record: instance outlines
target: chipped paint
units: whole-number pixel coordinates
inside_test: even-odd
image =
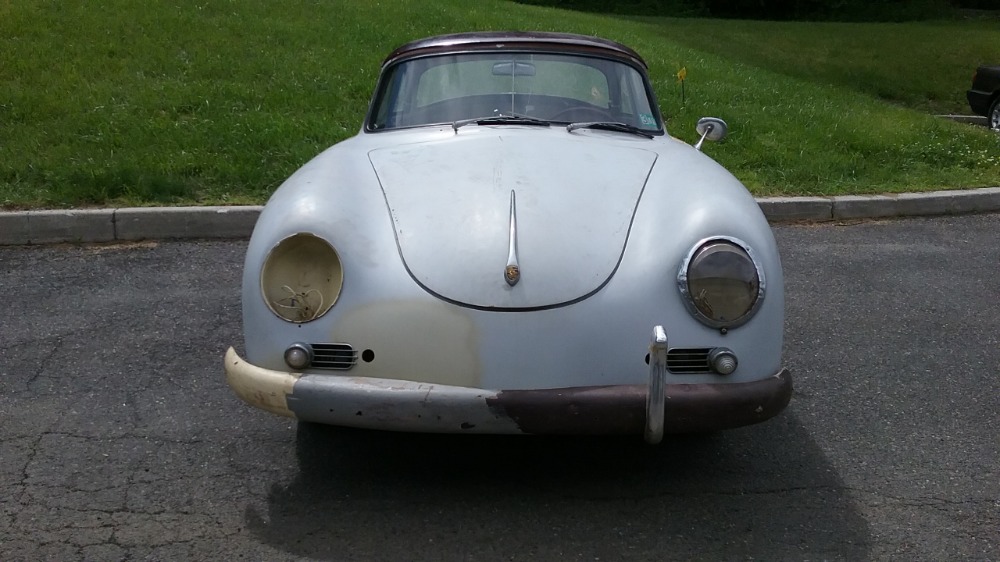
[[[464,387],[365,377],[346,377],[315,375],[305,375],[296,383],[293,395],[288,398],[289,406],[300,420],[343,426],[396,431],[425,432],[514,434],[521,432],[513,421],[488,406],[487,401],[496,396],[495,391]]]
[[[532,434],[587,434],[596,435],[629,434],[642,435],[645,429],[646,385],[619,385],[614,386],[512,391],[503,391],[487,401],[494,410],[513,420],[522,432]]]
[[[244,361],[231,346],[227,352],[224,359],[227,383],[239,397],[250,405],[281,416],[294,417],[294,413],[288,408],[287,396],[291,394],[294,386],[300,376],[296,374],[269,370],[258,367]]]

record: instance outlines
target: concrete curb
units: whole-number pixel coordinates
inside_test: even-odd
[[[251,233],[263,206],[217,206],[213,207],[181,207],[27,211],[19,212],[0,212],[0,245],[14,245],[180,239],[246,239]],[[1000,212],[1000,187],[967,190],[887,195],[819,197],[779,197],[759,198],[757,202],[770,222],[823,221]]]
[[[770,222],[775,223],[798,221],[821,221],[943,215],[995,212],[1000,211],[1000,187],[980,188],[979,189],[884,195],[817,197],[778,197],[758,199],[758,203]]]
[[[937,117],[948,119],[956,122],[982,126],[987,127],[989,122],[987,117],[975,115],[940,115]]]
[[[149,239],[187,239],[248,238],[263,206],[218,206],[214,207],[184,207],[138,208],[0,212],[0,245],[130,241]]]

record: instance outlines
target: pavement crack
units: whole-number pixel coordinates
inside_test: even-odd
[[[63,346],[64,336],[60,335],[55,337],[55,341],[51,346],[50,351],[42,356],[39,366],[25,383],[23,392],[29,393],[37,381],[45,376],[51,363]]]
[[[43,432],[36,437],[30,447],[29,452],[21,469],[21,479],[20,483],[23,487],[17,501],[23,504],[28,500],[28,483],[30,478],[29,469],[37,456],[40,446],[47,433]]]
[[[910,507],[944,508],[949,507],[978,506],[993,506],[997,501],[993,498],[952,499],[935,496],[921,496],[911,497],[895,495],[863,488],[845,487],[849,491],[856,494],[863,494],[869,496],[868,505],[876,507],[880,504],[872,501],[873,497],[883,501],[892,502],[899,505]]]

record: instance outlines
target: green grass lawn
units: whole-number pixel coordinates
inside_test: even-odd
[[[1000,185],[1000,137],[985,130],[932,117],[930,113],[966,111],[964,96],[977,63],[1000,63],[1000,26],[987,20],[897,24],[782,23],[692,19],[612,17],[543,8],[499,0],[400,0],[393,2],[293,0],[282,2],[215,0],[161,2],[0,0],[0,206],[7,208],[142,204],[261,203],[285,177],[322,149],[358,132],[382,58],[395,46],[418,37],[456,31],[502,29],[566,31],[600,35],[626,43],[646,56],[671,134],[692,142],[697,118],[713,114],[729,121],[731,137],[706,149],[759,195],[865,193]],[[675,75],[682,65],[688,69],[684,101]]]

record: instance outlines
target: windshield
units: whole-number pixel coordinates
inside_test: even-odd
[[[369,115],[368,130],[382,130],[480,119],[495,116],[525,116],[556,123],[601,122],[618,122],[655,133],[662,132],[660,119],[643,76],[637,69],[622,62],[589,56],[540,53],[485,53],[474,52],[410,59],[386,69]]]

